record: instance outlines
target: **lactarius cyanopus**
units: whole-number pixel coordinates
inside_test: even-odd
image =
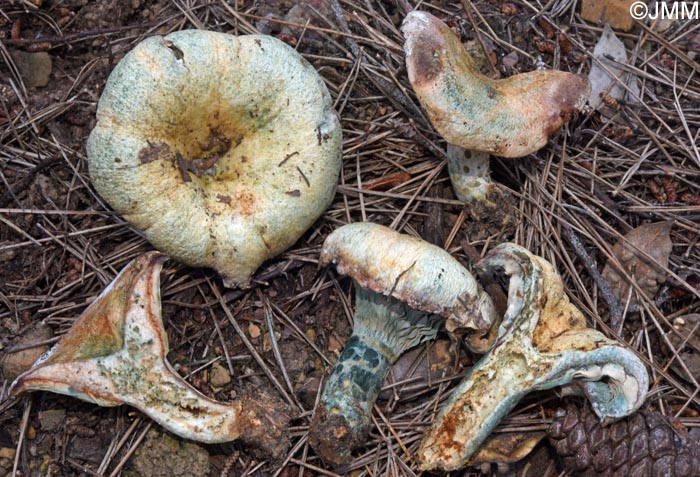
[[[245,286],[261,263],[292,245],[326,209],[334,195],[341,162],[341,129],[326,86],[312,66],[290,47],[273,37],[258,35],[237,37],[217,32],[189,30],[145,39],[121,60],[109,77],[97,109],[97,123],[88,140],[87,149],[90,175],[99,193],[158,249],[189,265],[216,268],[227,286]]]
[[[309,439],[312,446],[325,461],[337,465],[350,463],[352,449],[363,443],[370,428],[372,408],[389,368],[403,352],[435,336],[441,323],[446,322],[448,330],[468,330],[485,333],[496,319],[493,304],[469,272],[446,251],[426,242],[373,223],[357,223],[341,227],[328,236],[322,248],[320,265],[334,263],[339,273],[353,277],[356,291],[354,330],[325,385],[319,406],[311,426]]]
[[[568,390],[583,393],[589,398],[596,413],[602,419],[617,419],[632,413],[643,403],[649,384],[647,372],[641,360],[630,350],[596,330],[587,327],[582,313],[570,303],[563,289],[561,278],[550,263],[514,244],[498,245],[482,262],[479,267],[488,273],[500,269],[510,276],[507,311],[499,328],[498,337],[494,345],[470,371],[463,381],[453,392],[417,452],[423,469],[439,468],[453,470],[465,466],[499,422],[527,393],[569,384]]]
[[[229,403],[215,401],[201,394],[184,381],[167,362],[168,342],[162,321],[160,299],[160,271],[167,256],[152,251],[133,260],[82,314],[65,336],[29,370],[18,377],[11,387],[11,394],[40,390],[64,394],[103,406],[132,405],[170,431],[184,438],[210,443],[226,442],[240,438],[278,457],[286,450],[287,439],[283,432],[290,419],[288,406],[275,399],[261,395],[258,399],[243,399]]]
[[[407,15],[402,26],[405,42],[404,47],[409,80],[436,131],[450,144],[466,150],[462,151],[454,147],[448,148],[448,166],[454,189],[460,200],[469,202],[484,200],[491,189],[488,164],[489,154],[512,158],[523,157],[540,149],[547,143],[549,136],[567,122],[572,114],[583,107],[588,97],[590,86],[587,79],[562,71],[534,71],[499,80],[492,80],[479,72],[457,36],[447,25],[426,12],[413,11]]]

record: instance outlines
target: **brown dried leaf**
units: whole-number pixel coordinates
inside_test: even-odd
[[[595,23],[601,22],[602,23],[607,22],[613,28],[625,31],[631,30],[635,23],[630,13],[630,8],[635,0],[583,0],[581,10],[581,15],[584,20]]]
[[[612,252],[626,274],[635,279],[640,288],[648,297],[652,298],[666,278],[666,274],[663,270],[668,267],[669,259],[672,248],[670,233],[672,222],[666,221],[641,225],[631,231],[613,247]],[[603,277],[610,285],[613,292],[622,305],[626,303],[631,285],[614,262],[609,261],[603,271]],[[636,293],[632,292],[630,300],[630,306],[638,304]],[[637,250],[642,251],[655,260],[650,260]]]
[[[483,463],[514,463],[526,457],[532,450],[547,434],[542,431],[535,432],[519,432],[496,434],[489,437],[479,450],[478,454],[468,463],[471,465],[477,465]]]
[[[440,379],[449,371],[456,358],[455,354],[450,345],[450,340],[441,339],[427,344],[427,351],[425,346],[417,347],[401,355],[397,361],[390,369],[385,381],[385,386],[405,382],[405,384],[397,386],[396,389],[384,390],[380,395],[380,399],[389,399],[395,394],[400,398],[405,398],[416,392],[416,390]]]
[[[328,340],[328,350],[335,353],[339,353],[343,348],[343,346],[335,337],[331,336],[330,336]]]
[[[258,338],[261,334],[261,330],[260,327],[255,324],[251,323],[248,326],[248,332],[250,337],[254,339]]]
[[[700,314],[688,314],[674,319],[672,323],[674,330],[668,334],[669,340],[678,353],[678,357],[672,362],[671,367],[676,373],[688,382],[692,382],[691,378],[680,363],[682,361],[694,377],[700,376]],[[669,350],[672,355],[675,350]]]

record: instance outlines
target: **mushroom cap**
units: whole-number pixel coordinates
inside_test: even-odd
[[[197,30],[187,30],[145,39],[121,60],[109,77],[97,109],[97,123],[88,140],[87,151],[90,174],[98,192],[157,248],[188,265],[213,267],[221,273],[227,286],[245,286],[260,263],[290,247],[326,209],[334,195],[341,163],[341,129],[326,86],[312,66],[289,46],[272,37],[257,35],[235,37],[227,34]],[[183,164],[196,172],[183,171]]]
[[[470,150],[486,152],[505,157],[522,157],[538,150],[546,144],[550,134],[558,130],[570,117],[572,113],[579,110],[585,105],[590,89],[588,80],[570,73],[552,70],[524,73],[501,80],[492,80],[479,72],[455,33],[445,24],[435,17],[425,12],[413,11],[407,15],[402,25],[402,31],[406,40],[404,46],[409,80],[434,127],[448,142]]]
[[[474,278],[456,259],[443,249],[422,240],[399,233],[387,227],[373,223],[363,222],[342,226],[329,235],[323,245],[319,262],[323,265],[334,263],[339,273],[353,278],[359,286],[397,299],[420,311],[442,315],[447,318],[447,331],[465,328],[476,330],[487,330],[495,320],[495,310],[490,297],[486,295]]]

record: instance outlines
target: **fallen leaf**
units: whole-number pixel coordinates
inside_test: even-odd
[[[4,378],[10,382],[22,373],[28,370],[40,357],[44,353],[49,349],[48,345],[36,346],[30,346],[35,343],[45,342],[52,337],[52,330],[47,326],[39,323],[25,331],[21,337],[13,344],[13,348],[22,349],[19,351],[6,353],[0,360],[0,370],[2,371]]]
[[[332,352],[339,352],[341,351],[343,347],[342,345],[335,337],[331,336],[328,341],[328,350]]]
[[[519,432],[495,434],[489,437],[479,450],[477,454],[469,463],[471,465],[477,465],[483,463],[514,463],[526,457],[532,450],[547,434],[542,431],[536,431],[534,432]]]
[[[416,392],[416,388],[434,383],[450,371],[456,356],[450,348],[450,341],[446,339],[441,339],[430,343],[427,347],[427,353],[425,346],[417,347],[401,355],[395,364],[391,367],[384,383],[384,387],[397,383],[406,383],[393,389],[386,389],[380,393],[380,399],[390,399],[395,393],[400,398],[405,398]]]
[[[610,26],[606,25],[593,53],[594,60],[588,78],[591,84],[591,91],[589,97],[589,104],[596,109],[600,109],[605,104],[600,97],[604,93],[617,100],[623,100],[629,103],[639,103],[640,91],[637,77],[623,73],[623,66],[628,64],[628,58],[625,45],[619,40]],[[620,81],[628,86],[629,93],[623,86]]]
[[[248,332],[250,336],[250,337],[254,339],[260,337],[261,333],[260,327],[252,323],[248,325]]]
[[[678,375],[687,381],[692,383],[692,379],[683,368],[681,361],[685,364],[693,377],[700,376],[700,314],[688,314],[674,319],[672,323],[674,330],[669,333],[668,337],[675,350],[669,349],[671,356],[675,351],[679,352],[677,358],[673,360],[671,367]]]
[[[379,178],[363,186],[364,190],[388,190],[399,185],[404,183],[410,180],[411,176],[406,173],[395,173],[393,174],[387,175]]]
[[[630,13],[630,9],[635,0],[583,0],[581,6],[581,17],[585,20],[594,23],[607,23],[613,28],[625,31],[631,30],[634,25],[634,21]]]
[[[613,247],[612,252],[626,274],[633,278],[645,294],[650,298],[654,296],[666,278],[664,270],[668,266],[672,245],[670,237],[670,231],[673,225],[671,221],[666,221],[641,225],[631,231]],[[621,304],[625,306],[631,285],[613,262],[609,260],[602,273],[603,277],[610,285],[613,292]],[[629,304],[634,305],[638,304],[637,294],[632,292]],[[650,260],[637,250],[643,251],[654,260]]]

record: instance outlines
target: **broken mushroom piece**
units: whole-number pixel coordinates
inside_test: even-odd
[[[97,124],[89,136],[87,151],[90,175],[98,192],[157,248],[187,265],[213,267],[221,274],[227,287],[248,285],[251,275],[263,262],[291,246],[325,210],[334,196],[341,163],[341,129],[325,84],[311,65],[292,48],[271,36],[238,36],[199,30],[188,30],[145,39],[123,58],[110,75],[97,108]]]
[[[502,268],[510,277],[507,311],[499,328],[498,337],[494,345],[471,370],[460,385],[455,389],[422,443],[418,453],[422,468],[454,470],[465,466],[500,421],[527,393],[570,384],[569,390],[584,393],[601,419],[617,419],[634,412],[644,401],[649,383],[647,372],[641,360],[619,342],[609,339],[599,331],[587,327],[582,313],[570,303],[563,289],[561,278],[547,261],[514,244],[507,243],[497,246],[478,266],[488,273]]]
[[[441,323],[446,320],[448,331],[467,330],[485,333],[496,319],[493,304],[469,272],[446,251],[424,241],[398,233],[386,227],[370,223],[356,223],[341,227],[328,236],[323,246],[320,258],[320,265],[335,264],[339,273],[353,277],[356,291],[356,307],[354,317],[354,330],[325,385],[319,406],[312,423],[309,438],[310,444],[324,461],[337,465],[350,463],[352,449],[363,443],[370,428],[372,409],[389,368],[403,352],[435,336]]]
[[[461,200],[468,202],[484,200],[492,188],[488,171],[488,154],[512,158],[523,157],[540,149],[547,143],[549,136],[569,120],[571,114],[581,109],[587,101],[590,85],[585,78],[561,71],[534,71],[499,80],[492,80],[479,72],[455,33],[445,23],[425,12],[413,11],[406,16],[401,29],[406,39],[404,46],[409,80],[436,131],[450,144],[468,150],[448,149],[449,172],[457,195]]]
[[[161,316],[159,273],[167,256],[151,251],[132,261],[82,314],[65,336],[29,370],[18,377],[12,385],[11,394],[40,390],[68,395],[102,406],[132,405],[170,431],[184,438],[209,443],[226,442],[240,438],[277,457],[286,452],[288,441],[283,431],[291,418],[289,407],[274,398],[243,399],[229,403],[215,401],[201,394],[182,379],[167,362],[168,343]]]

